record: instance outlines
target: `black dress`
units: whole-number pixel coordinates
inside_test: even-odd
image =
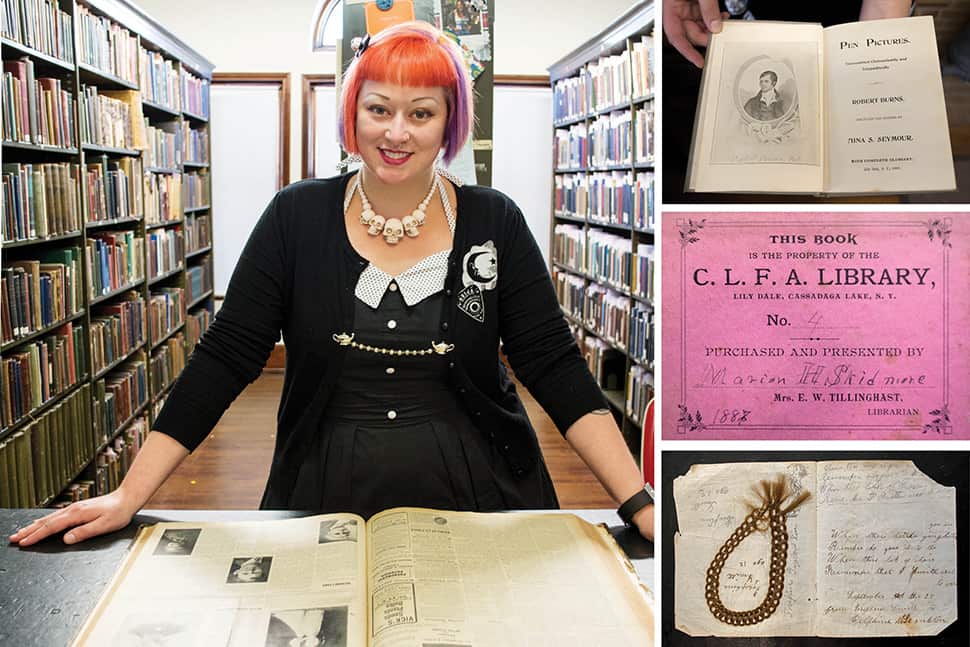
[[[544,461],[522,479],[515,478],[503,458],[482,431],[476,429],[448,381],[449,355],[393,356],[350,347],[341,378],[327,407],[318,435],[298,474],[292,508],[329,512],[353,512],[367,518],[384,509],[401,506],[480,511],[559,508],[554,489]],[[430,349],[444,303],[441,290],[408,307],[396,283],[392,281],[376,309],[356,298],[354,341],[361,345],[400,350]]]

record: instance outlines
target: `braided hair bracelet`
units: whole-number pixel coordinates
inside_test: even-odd
[[[754,490],[761,503],[753,505],[749,504],[750,512],[720,548],[712,560],[707,570],[705,592],[706,602],[713,615],[720,621],[733,626],[754,625],[770,617],[778,607],[783,593],[789,541],[786,516],[810,497],[810,493],[804,490],[797,494],[793,493],[786,477],[781,475],[773,481],[760,481],[760,490]],[[739,611],[727,608],[721,600],[719,589],[721,573],[727,559],[743,540],[756,531],[770,533],[770,547],[769,586],[765,597],[761,604],[751,610]]]

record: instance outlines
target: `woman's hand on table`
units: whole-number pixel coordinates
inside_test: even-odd
[[[129,524],[137,509],[126,496],[123,490],[119,488],[109,494],[74,503],[36,520],[9,537],[10,542],[23,547],[30,546],[52,535],[68,530],[64,538],[65,544],[74,544],[95,536],[121,529]]]

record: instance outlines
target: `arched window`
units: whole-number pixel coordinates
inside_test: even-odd
[[[314,13],[314,18],[312,24],[312,51],[336,51],[336,41],[342,36],[343,12],[343,0],[318,0]]]

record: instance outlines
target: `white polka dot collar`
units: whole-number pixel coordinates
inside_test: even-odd
[[[397,276],[393,276],[371,263],[362,272],[358,280],[355,292],[356,297],[373,309],[377,309],[384,295],[392,283],[396,284],[406,304],[411,307],[426,298],[443,290],[448,270],[448,258],[451,250],[442,250],[423,259]]]

